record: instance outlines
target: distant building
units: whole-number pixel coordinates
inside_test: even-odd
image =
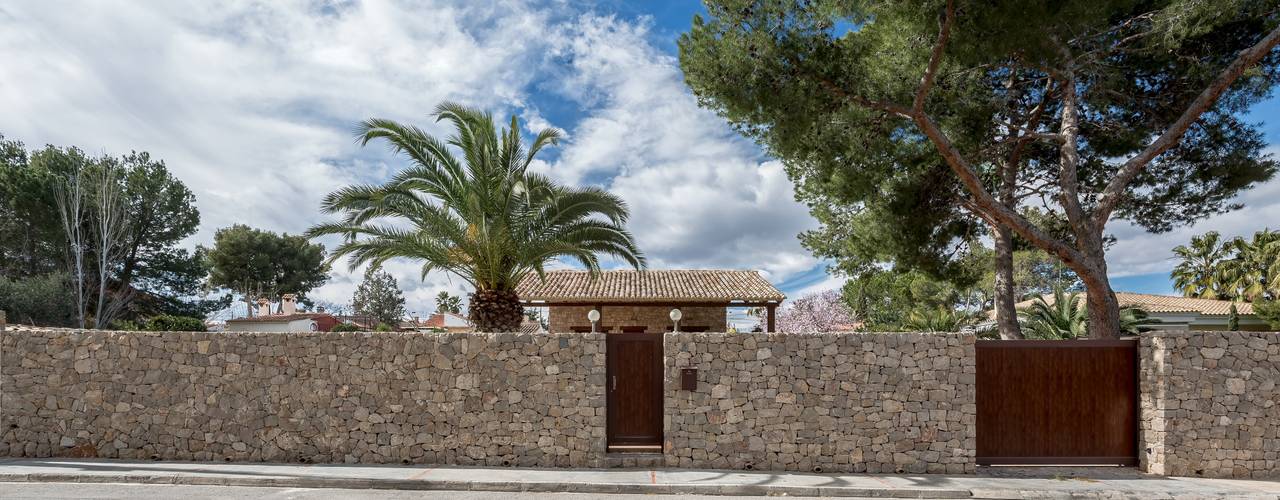
[[[520,333],[530,334],[539,333],[546,333],[547,331],[539,321],[532,320],[525,318],[522,322],[519,329]]]
[[[310,313],[297,311],[295,294],[284,294],[281,299],[280,313],[272,313],[269,299],[263,298],[258,299],[258,315],[251,317],[226,320],[225,331],[234,332],[289,332],[330,331],[340,320],[325,312],[318,312]]]
[[[765,311],[765,331],[775,331],[775,310],[786,297],[756,271],[742,270],[606,270],[594,276],[586,271],[560,270],[546,272],[544,276],[528,275],[516,289],[524,307],[547,307],[549,311],[549,330],[556,333],[592,331],[588,313],[593,309],[599,311],[598,331],[620,333],[660,333],[673,330],[674,324],[669,318],[673,308],[681,311],[680,329],[687,332],[725,331],[727,323],[727,307],[760,308]]]
[[[1156,320],[1159,322],[1149,327],[1164,330],[1227,331],[1232,301],[1124,292],[1115,292],[1116,298],[1122,308],[1135,307],[1146,311],[1150,320]],[[1267,323],[1256,316],[1253,311],[1252,304],[1244,302],[1235,302],[1241,331],[1267,331],[1271,330]],[[1016,303],[1015,308],[1020,310],[1031,306],[1034,299]],[[1052,305],[1056,299],[1050,294],[1043,297],[1048,304]],[[1084,293],[1079,293],[1076,299],[1083,302],[1086,298]],[[989,316],[994,318],[994,312],[990,312]]]
[[[428,330],[452,333],[466,333],[475,331],[473,325],[464,317],[455,313],[445,312],[438,312],[433,314],[426,320],[420,323]]]
[[[378,325],[378,320],[372,316],[362,315],[340,315],[335,317],[339,323],[343,323],[350,324],[362,330],[373,330]]]

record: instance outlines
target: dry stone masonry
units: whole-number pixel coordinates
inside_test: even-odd
[[[23,329],[0,333],[0,456],[48,457],[59,456],[201,460],[334,462],[589,467],[614,463],[605,455],[605,334],[238,333],[121,332]],[[667,373],[665,462],[673,466],[842,471],[972,472],[974,468],[973,337],[950,335],[788,335],[667,333],[665,339]],[[678,368],[697,367],[703,380],[695,393],[679,391]]]
[[[970,335],[916,334],[767,334],[678,333],[666,335],[666,455],[667,466],[805,471],[891,473],[970,473],[975,470],[976,424],[974,336]],[[697,391],[680,391],[681,368],[698,368]]]
[[[644,327],[644,332],[661,333],[672,329],[674,323],[668,318],[673,307],[655,306],[622,306],[606,304],[600,307],[601,317],[599,331],[622,332],[624,327]],[[700,328],[704,331],[723,331],[727,323],[726,307],[680,307],[682,313],[681,328]],[[589,330],[590,326],[587,316],[592,306],[560,306],[549,308],[549,332],[569,332],[576,328],[584,328]]]
[[[578,467],[599,465],[605,446],[604,352],[602,334],[238,333],[178,333],[53,330],[11,330],[0,334],[0,456],[46,457],[67,456],[148,459],[458,464]]]
[[[1142,335],[1141,346],[1141,465],[1149,472],[1168,475],[1228,478],[1280,478],[1280,371],[1280,333],[1250,332],[1156,332]]]
[[[606,454],[605,334],[571,333],[508,334],[148,332],[0,328],[0,456],[308,462],[415,463],[501,466],[594,467],[614,463]],[[975,471],[976,425],[974,337],[960,334],[768,334],[665,333],[664,464],[679,467],[839,472],[969,473]],[[1156,332],[1141,338],[1141,463],[1158,474],[1238,478],[1280,478],[1280,334],[1253,332]],[[683,368],[698,369],[696,391],[680,389]]]

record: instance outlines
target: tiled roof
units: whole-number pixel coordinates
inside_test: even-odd
[[[1205,299],[1123,292],[1116,292],[1116,297],[1121,307],[1138,307],[1148,312],[1157,313],[1198,313],[1206,315],[1228,315],[1232,302],[1224,300]],[[1241,315],[1253,315],[1252,305],[1244,302],[1236,302],[1237,312]],[[1015,307],[1020,309],[1031,306],[1033,300],[1018,302]],[[1050,294],[1043,297],[1050,304],[1054,304],[1054,297]],[[1085,301],[1085,294],[1081,291],[1078,295],[1078,300]]]
[[[277,322],[287,322],[304,319],[317,319],[331,315],[324,313],[297,313],[288,315],[279,315],[259,316],[229,319],[226,323],[235,323],[244,322],[261,323],[268,322],[272,323]]]
[[[755,271],[733,270],[604,270],[594,277],[586,271],[558,270],[545,273],[545,281],[532,273],[522,281],[517,289],[520,299],[528,301],[560,302],[591,301],[604,303],[617,302],[659,302],[672,301],[695,302],[727,302],[737,300],[755,302],[781,302],[786,296]]]
[[[539,322],[524,320],[521,324],[519,328],[519,332],[528,334],[537,333],[545,333],[546,331]]]
[[[427,327],[442,328],[452,326],[470,326],[469,320],[458,314],[447,312],[436,312],[422,323]],[[449,318],[453,318],[453,324],[449,324]]]

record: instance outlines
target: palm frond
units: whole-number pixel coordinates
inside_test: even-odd
[[[418,127],[384,119],[365,120],[357,129],[357,140],[363,145],[384,140],[395,154],[406,156],[412,164],[381,185],[356,185],[338,189],[323,199],[322,210],[340,216],[338,221],[316,225],[306,232],[310,237],[341,235],[345,240],[330,254],[330,259],[347,258],[351,265],[381,264],[390,259],[403,258],[422,261],[422,275],[440,270],[459,276],[479,290],[512,290],[528,273],[543,274],[547,264],[557,259],[570,259],[595,272],[600,269],[602,255],[618,259],[638,269],[645,267],[645,259],[625,225],[630,215],[624,200],[597,187],[576,188],[557,185],[547,177],[526,171],[539,151],[558,142],[562,134],[553,128],[540,131],[526,147],[515,117],[499,132],[490,113],[447,101],[436,108],[434,118],[452,125],[454,133],[444,140],[431,136]]]

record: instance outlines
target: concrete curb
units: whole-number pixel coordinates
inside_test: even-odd
[[[0,474],[0,482],[71,483],[117,483],[142,484],[350,489],[421,490],[511,492],[556,492],[565,493],[678,495],[682,494],[756,496],[795,496],[930,499],[972,498],[972,491],[963,489],[816,487],[771,485],[644,484],[630,483],[477,481],[405,480],[392,479],[255,477],[226,477],[167,474],[132,475],[106,475],[51,473],[34,473],[30,474]]]

